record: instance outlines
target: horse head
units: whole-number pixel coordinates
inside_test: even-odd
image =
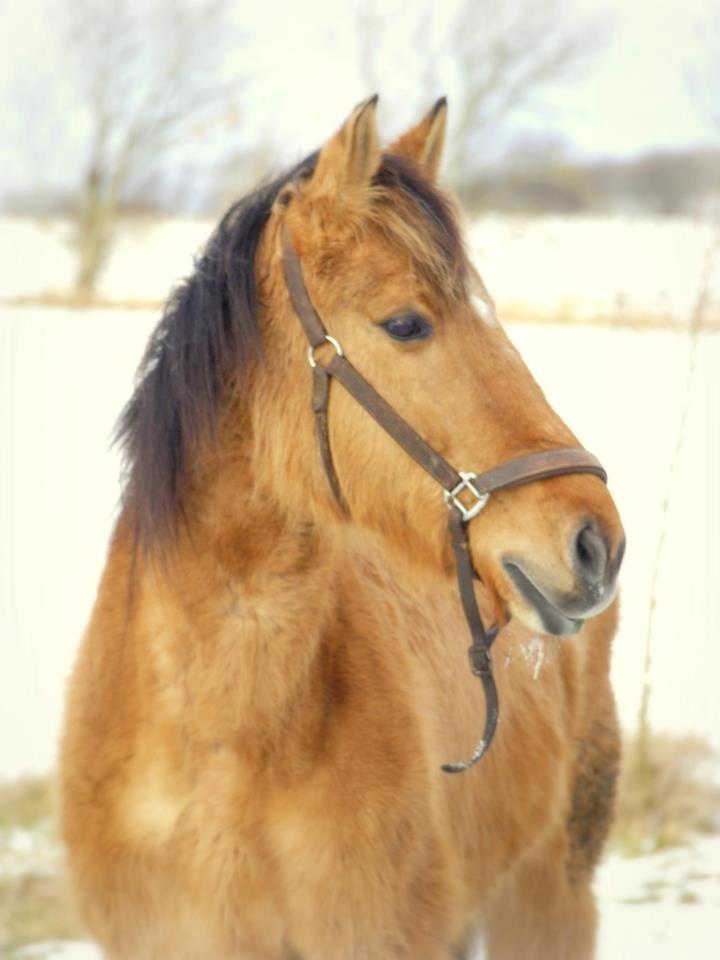
[[[283,232],[287,235],[300,261],[308,296],[333,340],[311,353],[311,361],[323,364],[339,349],[429,445],[450,463],[478,474],[506,461],[534,452],[579,446],[576,438],[550,405],[496,318],[493,303],[465,251],[454,205],[436,184],[446,124],[445,100],[382,153],[376,125],[376,98],[360,104],[320,152],[278,191],[260,246],[258,271],[264,348],[270,361],[257,376],[259,421],[254,432],[263,453],[256,460],[266,464],[266,483],[289,509],[311,511],[325,523],[352,524],[377,534],[410,565],[450,571],[446,499],[439,488],[345,390],[335,385],[329,405],[328,435],[334,469],[347,509],[345,517],[335,503],[313,436],[306,343],[283,276]],[[625,540],[614,501],[597,475],[572,474],[496,491],[468,528],[472,562],[498,624],[513,615],[532,629],[553,634],[569,634],[611,602]]]

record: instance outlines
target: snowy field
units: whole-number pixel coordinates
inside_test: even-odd
[[[489,286],[508,317],[558,317],[563,323],[509,323],[508,330],[551,400],[585,444],[604,462],[627,529],[628,551],[622,575],[622,621],[615,649],[613,676],[623,725],[633,727],[639,702],[653,567],[662,523],[667,527],[657,585],[653,640],[651,722],[658,729],[704,735],[720,748],[720,712],[717,694],[720,660],[720,332],[707,331],[699,339],[694,378],[686,391],[689,339],[682,327],[691,312],[709,234],[691,223],[612,222],[506,221],[486,220],[472,230],[472,244]],[[133,374],[157,310],[75,310],[0,304],[0,648],[0,778],[53,767],[64,682],[93,599],[119,494],[119,458],[107,445],[113,422],[131,389]],[[667,960],[683,955],[694,960],[716,958],[720,926],[720,840],[711,837],[689,848],[631,861],[610,858],[597,878],[602,917],[600,960]],[[162,299],[175,278],[186,272],[210,225],[189,222],[139,226],[124,234],[104,282],[103,295],[124,300]],[[0,221],[0,248],[5,264],[0,297],[29,297],[67,287],[70,267],[65,223],[42,228],[22,221]],[[86,945],[37,946],[23,956],[94,960],[96,954]],[[720,327],[720,268],[716,268],[708,317]],[[602,319],[643,322],[637,329],[610,324],[566,325],[565,321]],[[687,421],[675,471],[670,471],[682,410],[687,403]],[[662,502],[669,492],[669,505],[664,522]]]
[[[468,231],[469,244],[487,285],[506,319],[511,317],[580,322],[599,320],[634,323],[638,321],[685,325],[692,311],[705,256],[714,231],[706,222],[684,219],[661,220],[649,218],[535,218],[487,216],[475,222]],[[192,260],[213,229],[211,220],[157,220],[140,218],[123,223],[114,251],[99,287],[100,296],[110,301],[163,301],[172,284],[191,269]],[[72,279],[71,226],[64,220],[35,221],[0,217],[0,250],[5,268],[0,285],[0,298],[34,297],[67,289]],[[720,328],[720,263],[713,270],[706,320]]]

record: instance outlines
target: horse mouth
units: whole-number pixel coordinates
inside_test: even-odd
[[[579,631],[585,622],[584,618],[571,617],[562,612],[555,603],[551,601],[515,562],[506,559],[503,564],[511,579],[523,598],[530,606],[540,619],[544,632],[551,635],[560,636],[572,635]]]

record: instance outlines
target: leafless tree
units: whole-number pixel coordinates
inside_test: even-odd
[[[225,56],[231,31],[227,0],[114,0],[113,4],[102,0],[65,0],[64,11],[67,59],[88,114],[88,155],[78,198],[76,287],[83,295],[91,296],[111,244],[122,194],[133,177],[152,167],[169,147],[193,136],[199,136],[207,126],[233,110],[239,82],[228,69]]]
[[[455,129],[450,140],[449,175],[457,185],[472,176],[491,134],[518,111],[537,107],[543,93],[569,76],[587,57],[597,50],[607,33],[604,21],[581,16],[572,0],[450,0],[439,5],[435,0],[423,0],[406,9],[406,17],[382,0],[363,0],[357,5],[356,24],[358,67],[364,85],[374,90],[382,76],[381,67],[391,59],[396,68],[400,52],[412,75],[412,99],[426,103],[452,87],[451,123]]]
[[[604,33],[598,22],[579,19],[576,6],[566,0],[508,0],[500,4],[487,0],[463,0],[452,34],[452,46],[466,94],[459,105],[456,133],[458,148],[454,158],[456,175],[460,180],[473,166],[473,156],[478,155],[491,130],[518,110],[537,106],[538,100],[551,86],[561,83],[590,55],[596,51]]]

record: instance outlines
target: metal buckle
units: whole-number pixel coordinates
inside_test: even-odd
[[[455,507],[460,511],[463,521],[467,522],[479,514],[488,502],[490,496],[490,492],[480,493],[471,482],[477,478],[476,473],[459,471],[461,481],[450,491],[444,489],[444,497],[446,505],[450,508]],[[458,495],[464,490],[468,490],[477,499],[469,508],[463,504]]]
[[[343,357],[344,353],[340,343],[332,336],[325,333],[324,340],[330,343],[335,349],[338,356]],[[308,361],[311,368],[315,368],[317,365],[314,355],[315,350],[323,344],[319,344],[316,346],[310,345],[308,348]]]
[[[493,665],[488,646],[478,646],[474,644],[467,649],[470,662],[472,674],[479,677],[486,676],[492,676],[493,670]]]

